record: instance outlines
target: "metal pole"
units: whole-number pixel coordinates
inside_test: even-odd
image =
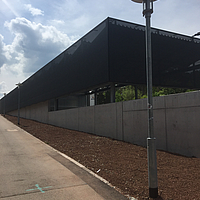
[[[154,137],[153,116],[153,107],[152,86],[152,65],[151,44],[151,23],[150,25],[151,13],[153,12],[153,8],[151,8],[151,2],[153,7],[153,2],[150,1],[152,0],[144,0],[144,12],[143,10],[146,20],[146,30],[145,34],[146,40],[146,64],[147,84],[147,98],[148,118],[148,131],[147,146],[148,166],[148,174],[149,190],[149,194],[150,198],[156,198],[158,195],[157,173],[157,168],[156,149],[156,138]]]

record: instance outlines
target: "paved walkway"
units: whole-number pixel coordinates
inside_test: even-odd
[[[35,200],[44,199],[53,200],[51,199],[60,200],[104,200],[102,199],[111,200],[123,200],[127,199],[112,188],[93,176],[82,168],[78,166],[61,154],[39,140],[0,116],[0,195],[0,199],[19,200]]]

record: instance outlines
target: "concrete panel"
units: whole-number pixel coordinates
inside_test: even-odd
[[[122,111],[123,107],[123,102],[118,102],[120,103],[116,103],[116,139],[119,140],[124,140],[123,129],[123,109]]]
[[[35,104],[31,106],[31,119],[36,120],[36,105]]]
[[[10,112],[7,114],[14,116],[18,116],[18,110],[15,110]]]
[[[79,126],[79,131],[81,131],[89,133],[94,133],[94,106],[89,106],[91,107],[83,107],[79,108],[79,120],[78,118]]]
[[[55,124],[54,120],[55,121],[54,117],[55,119],[55,115],[54,112],[49,112],[48,116],[49,114],[49,124],[54,125],[55,125],[54,122]]]
[[[133,109],[133,101],[124,101],[123,104],[123,112],[130,111],[134,110]]]
[[[35,119],[35,110],[34,105],[30,107],[32,108],[30,109],[31,111],[31,119]]]
[[[195,106],[199,106],[200,104],[200,93],[199,91],[196,91],[192,92],[185,93],[179,94],[177,94],[165,96],[166,100],[166,107],[169,108],[186,107]]]
[[[123,111],[138,110],[146,110],[147,106],[147,99],[137,99],[139,100],[135,100],[127,101],[123,102]]]
[[[25,107],[20,109],[20,117],[21,117],[34,120],[39,121],[44,123],[48,123],[48,102],[46,101],[47,102],[42,102],[38,104],[35,104],[31,106]],[[10,114],[14,116],[18,116],[18,110],[16,110],[9,113]]]
[[[43,123],[48,123],[48,101],[42,103],[41,115],[41,119]]]
[[[61,127],[65,127],[66,126],[65,121],[65,112],[67,111],[63,110],[61,111],[49,112],[49,124]]]
[[[33,110],[34,114],[34,120],[41,121],[40,120],[41,116],[40,115],[40,107],[39,106],[41,105],[34,104],[34,112]],[[38,119],[39,120],[37,120],[37,119]]]
[[[26,109],[26,117],[27,119],[31,119],[31,108],[30,110],[28,106]]]
[[[23,108],[20,109],[20,116],[28,119],[31,119],[45,123],[48,123],[48,102],[40,102],[42,103],[31,105],[33,106],[30,106]]]
[[[9,114],[13,116],[17,116],[18,114],[18,110],[15,110],[8,113]]]
[[[59,110],[61,111],[56,111],[55,114],[56,114],[55,119],[56,117],[55,122],[56,120],[56,126],[59,126],[64,128],[68,128],[66,122],[66,114],[67,110]]]
[[[147,99],[139,99],[135,100],[127,101],[123,102],[123,111],[138,110],[146,110],[147,108]],[[160,97],[154,97],[153,99],[153,103],[154,109],[163,108],[165,108],[165,101],[164,96]]]
[[[94,134],[104,136],[112,138],[116,138],[116,104],[114,103],[110,103],[112,104],[107,104],[95,106],[95,118],[94,116],[95,122],[95,129]]]
[[[26,118],[25,117],[25,108],[21,108],[20,111],[20,117]]]
[[[200,158],[200,128],[199,124],[200,114],[200,107],[192,107],[190,108],[186,108],[186,112],[188,116],[187,123],[187,129],[188,131],[186,136],[188,141],[188,150],[189,156],[193,156],[198,157]]]
[[[147,115],[147,111],[131,111],[127,112],[123,112],[123,123],[124,137],[124,141],[139,145],[144,146],[146,146],[146,141],[148,132]]]
[[[165,114],[165,109],[155,109],[153,115],[154,113],[154,136],[156,139],[156,145],[157,149],[163,150],[167,150],[167,140],[165,119],[166,112]]]
[[[186,106],[200,106],[200,91],[196,91],[192,92],[185,93],[186,95],[186,104],[185,102]]]
[[[38,104],[35,104],[35,114],[36,116],[35,115],[36,119],[34,119],[43,123],[48,123],[48,102],[46,101],[47,102],[42,102]]]
[[[32,114],[31,110],[32,112],[31,106],[27,107],[26,108],[26,117],[27,119],[31,119],[31,112]]]
[[[25,107],[24,110],[24,118],[27,118],[27,107]]]
[[[153,108],[156,109],[164,109],[165,107],[165,96],[160,96],[162,97],[154,97],[153,100]]]
[[[171,152],[177,153],[188,156],[194,156],[199,157],[200,151],[200,138],[199,134],[200,130],[199,124],[200,112],[200,108],[198,107],[194,107],[192,108],[187,108],[171,109],[167,109],[166,122],[167,120],[167,140],[168,150]]]
[[[75,130],[79,130],[78,123],[79,125],[78,120],[78,108],[74,108],[76,109],[71,109],[65,110],[65,118],[66,128]]]

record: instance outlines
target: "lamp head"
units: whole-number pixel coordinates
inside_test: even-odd
[[[142,3],[144,1],[142,0],[130,0],[137,3]]]
[[[22,82],[21,84],[20,82],[16,84],[18,87],[18,89],[21,85],[22,87]]]
[[[130,0],[137,3],[143,3],[145,1],[143,0]],[[155,1],[157,0],[150,0],[154,2]]]

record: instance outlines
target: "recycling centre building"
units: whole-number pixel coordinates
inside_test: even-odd
[[[0,112],[18,116],[18,104],[20,98],[20,116],[26,118],[71,129],[78,130],[126,141],[144,146],[146,145],[147,125],[147,112],[146,99],[141,99],[124,102],[115,103],[115,88],[130,85],[146,85],[145,50],[145,26],[116,19],[111,18],[107,18],[75,43],[51,61],[22,83],[22,86],[13,90],[0,100]],[[196,89],[200,89],[200,39],[158,29],[151,28],[152,46],[153,86],[166,87]],[[200,117],[200,95],[198,91],[194,92],[153,98],[154,100],[155,135],[158,141],[157,148],[190,156],[195,156],[200,157],[197,140],[200,141],[199,127],[197,127],[198,121],[188,119],[193,116]],[[110,90],[110,104],[98,105],[98,93],[106,90]],[[191,128],[189,134],[194,134],[192,142],[188,138],[188,133],[184,128],[186,122],[190,123]],[[181,144],[183,138],[187,140],[187,144]],[[193,108],[197,106],[196,110],[188,111],[189,107]],[[175,112],[176,118],[171,112]]]

